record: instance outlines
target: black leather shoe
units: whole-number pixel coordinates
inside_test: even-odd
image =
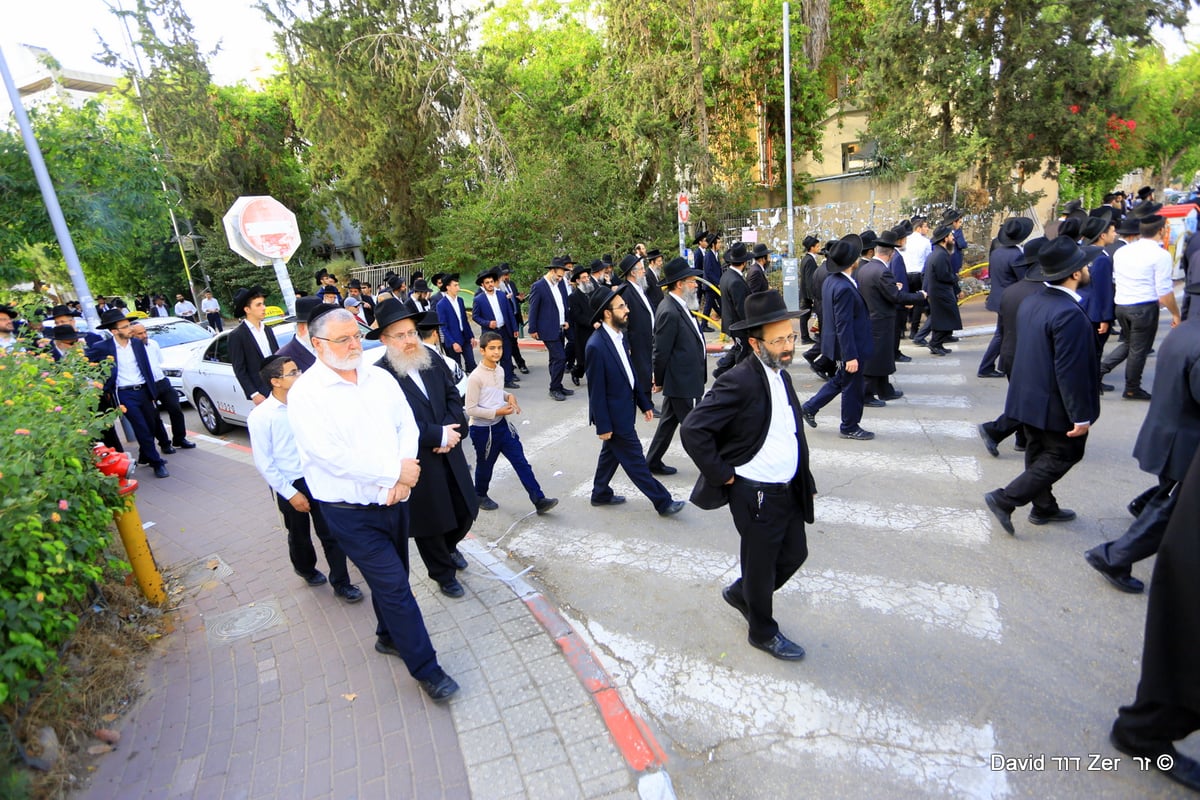
[[[551,391],[549,394],[550,397],[556,401],[566,401],[566,396],[564,393],[556,391]]]
[[[773,638],[766,642],[756,642],[752,637],[748,637],[748,641],[751,646],[764,651],[779,659],[793,661],[802,659],[805,654],[804,649],[799,645],[791,641],[778,632]]]
[[[313,587],[323,585],[327,583],[327,578],[320,570],[314,570],[311,574],[305,575],[296,570],[296,574],[303,578],[309,586]]]
[[[465,594],[465,589],[457,580],[453,578],[440,585],[440,591],[445,595],[452,598],[462,598]]]
[[[841,438],[859,441],[868,441],[874,439],[875,435],[873,432],[867,431],[859,427],[852,431],[839,433]]]
[[[1015,535],[1015,529],[1011,520],[1012,510],[1003,508],[995,492],[989,492],[983,496],[990,511],[997,519],[1004,530],[1011,535]]]
[[[175,454],[177,451],[174,447],[169,444],[163,444],[159,446],[160,452],[165,455]]]
[[[483,496],[478,498],[478,505],[481,510],[492,511],[499,509],[499,504],[487,496]]]
[[[581,382],[579,377],[571,374],[571,379],[574,386],[580,386]]]
[[[897,400],[904,396],[904,392],[900,390],[894,390],[888,394],[880,395],[880,399],[884,401],[888,401]]]
[[[864,400],[864,406],[875,408],[886,407],[886,402],[876,397],[872,397]]]
[[[959,337],[953,336],[948,336],[944,341],[951,343],[955,343],[960,341]]]
[[[1111,392],[1115,390],[1115,386],[1111,384],[1100,383],[1100,389],[1101,393]]]
[[[509,389],[520,389],[520,384],[516,382],[510,381],[504,383],[504,388]]]
[[[1132,390],[1127,390],[1122,394],[1122,398],[1126,400],[1132,400],[1147,401],[1151,400],[1151,394],[1140,388]]]
[[[1115,730],[1110,733],[1110,742],[1116,750],[1127,755],[1143,758],[1162,772],[1168,778],[1194,791],[1200,791],[1200,762],[1179,753],[1171,745],[1169,750],[1162,752],[1147,751],[1132,747],[1120,739]]]
[[[807,411],[802,405],[801,410],[801,416],[807,425],[813,428],[817,428],[817,423],[815,413]]]
[[[651,473],[657,475],[667,476],[676,474],[679,471],[675,467],[661,464],[648,467]]]
[[[1005,377],[1004,373],[994,369],[986,372],[981,372],[977,373],[977,377],[982,378],[1001,378]]]
[[[153,472],[156,478],[166,478],[171,476],[165,464],[161,462],[153,467]]]
[[[589,503],[593,506],[620,505],[626,502],[626,498],[623,496],[614,494],[608,500],[598,500],[593,497]]]
[[[1084,555],[1086,561],[1109,582],[1120,591],[1133,594],[1142,593],[1145,587],[1143,582],[1133,577],[1128,569],[1115,569],[1104,562],[1100,555],[1092,550],[1088,550]]]
[[[947,355],[953,352],[953,351],[947,348],[939,346],[935,347],[931,346],[930,349],[931,354],[939,357]]]
[[[364,599],[364,595],[360,589],[352,584],[346,584],[334,587],[334,594],[348,604],[354,604],[360,602]]]
[[[563,388],[561,389],[561,393],[567,396],[571,396],[575,394],[575,390]]]
[[[382,654],[399,658],[403,657],[390,638],[378,637],[374,646],[375,651]]]
[[[548,512],[557,506],[558,502],[557,498],[544,497],[535,502],[535,508],[538,515],[542,515]]]
[[[983,423],[977,426],[978,433],[990,455],[994,457],[999,457],[998,443],[990,437]]]
[[[452,550],[450,554],[450,559],[457,570],[464,570],[468,568],[468,563],[464,556],[457,550]]]
[[[529,373],[529,369],[525,366],[518,366],[518,370],[521,374],[526,375],[530,374]]]
[[[175,448],[184,449],[194,449],[196,446],[196,444],[184,438],[183,440],[175,442],[173,444]]]
[[[1032,524],[1037,525],[1043,525],[1056,522],[1067,522],[1076,519],[1077,515],[1075,511],[1068,509],[1059,509],[1052,514],[1044,515],[1031,510],[1027,520]]]
[[[686,503],[683,501],[673,501],[658,511],[658,514],[663,517],[673,516],[681,511],[685,507]]]
[[[420,686],[430,698],[436,702],[443,702],[459,691],[460,687],[451,677],[439,669],[439,676],[426,680],[419,681]]]
[[[895,357],[896,362],[901,363],[907,363],[913,361],[912,357],[902,354],[900,354]]]
[[[1022,444],[1014,444],[1014,451],[1020,453],[1024,453],[1026,450],[1026,446]]]
[[[913,344],[924,347],[928,345],[928,340],[925,338],[915,338],[915,337],[911,340]]]
[[[732,591],[732,585],[724,587],[721,594],[726,603],[735,608],[749,623],[749,611],[748,606],[743,596]]]

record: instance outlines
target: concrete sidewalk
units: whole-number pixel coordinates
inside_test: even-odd
[[[428,579],[414,547],[412,586],[443,666],[463,687],[446,707],[431,703],[398,660],[373,651],[375,618],[369,601],[346,606],[327,585],[310,589],[292,570],[278,513],[245,448],[199,436],[200,448],[170,457],[170,479],[141,478],[137,501],[157,561],[170,577],[176,629],[162,640],[145,669],[140,700],[117,724],[123,736],[117,750],[102,757],[80,798],[394,798],[637,798],[640,775],[659,790],[670,785],[665,773],[657,773],[665,758],[643,723],[629,712],[586,646],[549,601],[478,540],[468,538],[463,547],[471,568],[459,576],[468,593],[465,599],[449,600]],[[369,592],[356,569],[351,567],[352,580]]]

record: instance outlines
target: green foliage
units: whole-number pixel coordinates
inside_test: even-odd
[[[103,572],[102,554],[109,541],[113,510],[122,507],[116,493],[116,479],[103,476],[95,467],[90,449],[115,414],[97,415],[95,410],[104,366],[90,364],[79,351],[56,363],[46,353],[16,352],[0,356],[0,409],[0,616],[0,702],[24,702],[40,676],[56,659],[56,651],[78,625],[77,611],[90,586]]]
[[[1187,187],[1194,182],[1196,172],[1200,167],[1200,48],[1193,48],[1192,52],[1171,64],[1157,47],[1140,50],[1133,69],[1127,72],[1124,93],[1138,127],[1133,157],[1152,171],[1154,183],[1161,189],[1168,182],[1179,180]]]

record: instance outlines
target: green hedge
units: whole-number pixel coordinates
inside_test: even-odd
[[[104,428],[115,421],[116,411],[101,416],[95,413],[103,374],[109,367],[89,364],[79,350],[56,364],[46,353],[27,352],[0,353],[0,643],[0,703],[25,701],[46,669],[54,663],[58,649],[77,627],[79,611],[91,584],[102,575],[105,548],[111,537],[113,510],[121,507],[116,479],[103,476],[95,467],[91,450]]]

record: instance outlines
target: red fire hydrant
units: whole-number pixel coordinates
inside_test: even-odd
[[[125,499],[125,510],[114,512],[114,518],[138,585],[149,602],[155,605],[164,604],[166,597],[162,577],[152,553],[133,497],[139,483],[131,478],[137,466],[129,455],[99,444],[93,449],[97,467],[103,474],[117,477],[119,481],[119,495]]]

